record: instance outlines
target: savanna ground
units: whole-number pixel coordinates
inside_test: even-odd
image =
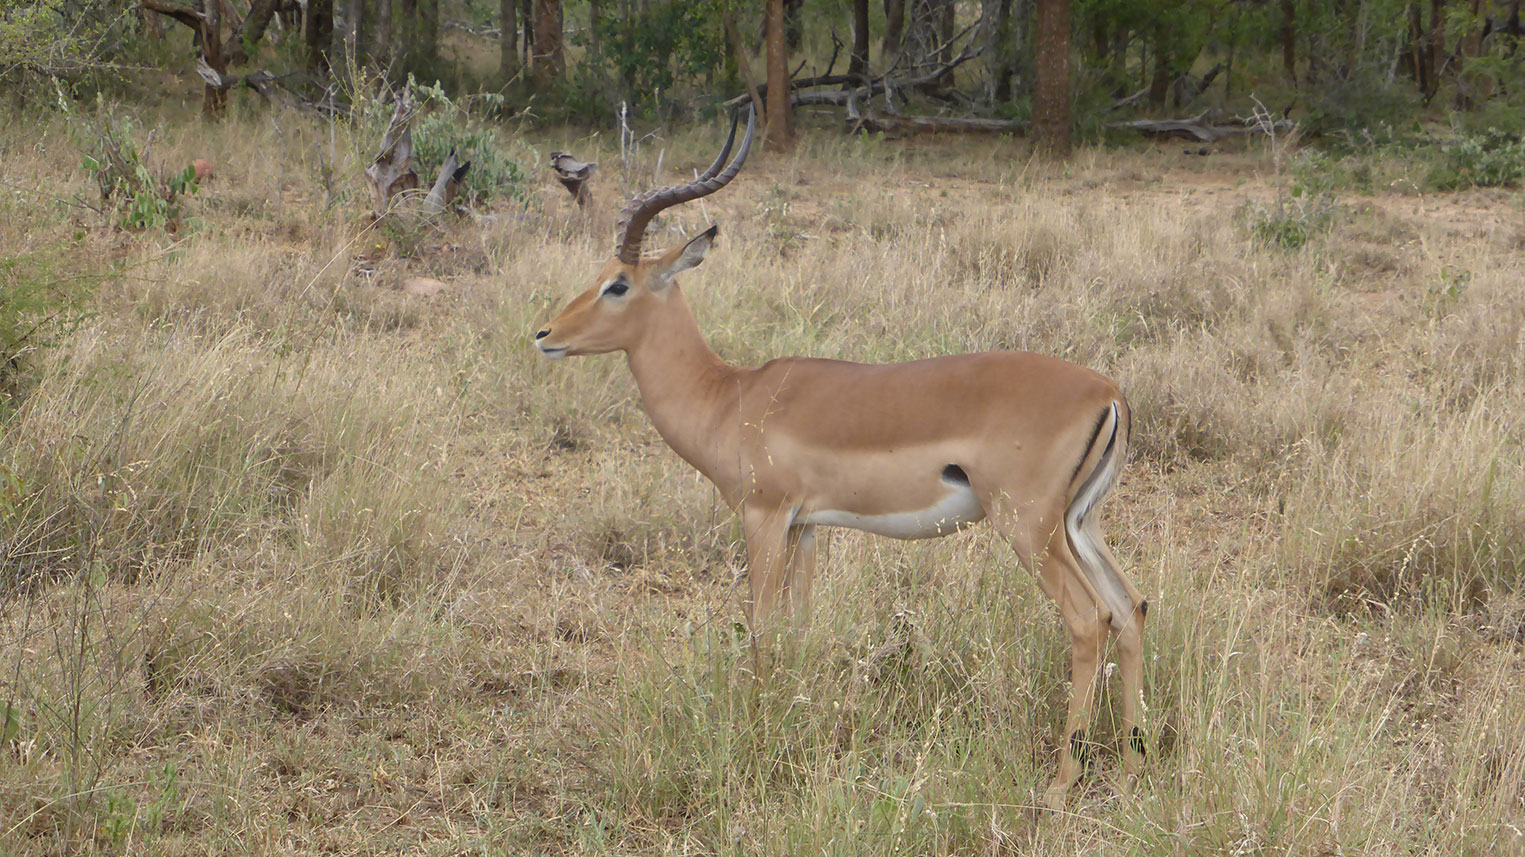
[[[1400,164],[1376,163],[1364,188],[1293,198],[1295,151],[1255,143],[1201,157],[1175,143],[1080,151],[1067,167],[1039,166],[1012,140],[863,140],[816,128],[791,153],[756,153],[731,188],[668,214],[647,243],[658,247],[719,221],[722,243],[683,285],[714,348],[736,363],[795,353],[878,362],[997,347],[1046,351],[1096,368],[1120,380],[1135,408],[1135,458],[1108,507],[1108,537],[1152,605],[1146,647],[1150,763],[1130,795],[1118,789],[1114,698],[1103,696],[1090,769],[1063,815],[1034,810],[1057,761],[1069,656],[1057,613],[987,527],[936,542],[902,543],[836,530],[826,540],[815,625],[760,676],[739,623],[743,554],[737,521],[650,428],[619,356],[546,363],[529,337],[612,251],[608,220],[626,192],[702,169],[720,139],[716,124],[649,137],[626,165],[609,137],[503,129],[510,150],[534,175],[527,207],[503,203],[482,217],[371,227],[359,174],[375,142],[304,114],[248,108],[213,126],[173,108],[144,107],[159,164],[210,158],[218,173],[189,204],[200,229],[124,231],[68,200],[93,194],[62,117],[40,113],[0,127],[0,278],[85,296],[9,387],[0,442],[5,603],[0,608],[0,696],[15,703],[0,735],[0,852],[20,854],[1525,854],[1525,456],[1525,208],[1516,190],[1423,193]],[[541,168],[551,148],[602,161],[591,226]],[[1256,225],[1333,215],[1291,250]],[[413,275],[444,279],[445,292],[421,299],[400,288]]]

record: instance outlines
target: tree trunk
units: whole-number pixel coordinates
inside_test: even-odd
[[[565,70],[565,61],[562,44],[561,0],[534,0],[535,17],[534,22],[533,67],[537,88],[548,88],[561,79]]]
[[[159,19],[159,15],[148,9],[140,7],[138,11],[141,18],[145,35],[154,43],[161,43],[164,39],[164,34],[162,23]]]
[[[422,55],[431,65],[438,59],[439,49],[440,0],[419,0],[419,13],[420,35],[423,41],[423,48]]]
[[[589,42],[592,55],[597,56],[601,54],[601,44],[602,12],[600,0],[588,0],[589,10]]]
[[[849,68],[849,74],[856,77],[864,77],[868,76],[869,58],[869,7],[868,0],[853,0],[853,18],[852,27],[854,42]]]
[[[1169,57],[1169,52],[1162,39],[1157,37],[1154,47],[1154,65],[1149,87],[1149,101],[1155,108],[1163,108],[1168,94],[1171,79]]]
[[[905,31],[902,41],[902,49],[911,65],[932,64],[939,61],[936,49],[942,43],[941,34],[944,6],[951,5],[950,0],[908,0]]]
[[[202,53],[209,66],[220,75],[226,75],[229,64],[222,45],[222,26],[220,12],[221,4],[216,0],[199,4],[204,16],[204,23],[200,30]],[[209,119],[219,118],[225,110],[227,89],[208,84],[204,89],[203,98],[203,117]]]
[[[942,48],[937,57],[938,61],[945,64],[952,61],[953,55],[952,41],[955,35],[956,15],[956,4],[951,0],[941,0],[941,18],[939,32]]]
[[[1296,36],[1294,0],[1280,0],[1281,21],[1280,34],[1282,61],[1286,73],[1290,81],[1295,85],[1297,81],[1296,68]]]
[[[500,0],[500,74],[505,81],[512,78],[517,67],[518,35],[517,0]]]
[[[1422,9],[1418,0],[1414,0],[1408,7],[1408,43],[1404,58],[1404,62],[1420,92],[1424,93],[1428,91],[1428,54],[1425,48],[1426,41],[1422,18]]]
[[[1128,88],[1128,74],[1127,70],[1129,46],[1132,38],[1132,33],[1126,28],[1118,27],[1113,34],[1114,42],[1111,55],[1113,65],[1111,75],[1116,87],[1116,96],[1120,98],[1126,96]]]
[[[884,61],[892,64],[901,51],[904,33],[905,0],[885,0],[886,25],[883,37],[881,52]]]
[[[1008,104],[1011,100],[1015,50],[1013,43],[1011,17],[1012,0],[998,0],[990,50],[993,81],[992,90],[992,99],[995,104]]]
[[[531,66],[533,55],[534,33],[534,9],[533,0],[520,0],[519,11],[522,32],[521,45],[521,65],[527,67]]]
[[[771,148],[780,149],[789,146],[793,140],[792,113],[788,67],[788,54],[784,30],[784,0],[765,0],[765,33],[768,89],[766,98],[765,137]]]
[[[1036,0],[1036,81],[1032,123],[1035,143],[1039,150],[1053,157],[1066,158],[1071,150],[1069,53],[1070,47],[1070,0]]]
[[[375,25],[373,38],[366,53],[383,67],[389,65],[392,54],[393,28],[393,0],[375,0]]]
[[[802,9],[804,0],[785,0],[784,11],[784,24],[786,43],[791,52],[797,52],[801,46],[803,33]]]
[[[303,27],[303,39],[307,49],[307,71],[316,76],[326,75],[330,69],[330,53],[332,48],[333,26],[333,0],[309,0]]]
[[[1466,31],[1462,36],[1458,47],[1459,73],[1456,80],[1455,108],[1462,110],[1469,110],[1489,97],[1487,78],[1476,71],[1470,61],[1480,56],[1483,51],[1483,9],[1481,0],[1470,0],[1470,18]]]
[[[1438,92],[1440,72],[1444,64],[1444,0],[1431,0],[1431,16],[1427,47],[1429,55],[1428,64],[1430,71],[1429,87],[1423,94],[1427,103]]]
[[[219,117],[225,109],[228,85],[227,73],[230,66],[247,62],[250,58],[249,53],[261,39],[276,10],[279,0],[254,0],[246,17],[226,37],[223,32],[223,3],[219,0],[208,2],[197,0],[194,6],[187,6],[174,0],[138,0],[141,8],[173,18],[193,30],[193,39],[208,72],[202,75],[208,79],[203,94],[203,116],[210,119]]]

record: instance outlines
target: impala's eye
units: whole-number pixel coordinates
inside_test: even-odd
[[[624,280],[616,280],[605,287],[603,294],[607,295],[611,295],[616,297],[624,295],[628,290],[628,286]]]

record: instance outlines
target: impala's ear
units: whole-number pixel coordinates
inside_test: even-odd
[[[670,284],[676,275],[698,266],[712,246],[718,232],[718,225],[713,225],[680,247],[672,248],[661,255],[655,263],[655,279],[652,284],[653,290],[659,290]]]

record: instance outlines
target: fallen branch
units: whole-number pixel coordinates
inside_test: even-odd
[[[871,111],[866,114],[849,117],[855,130],[870,132],[908,133],[913,132],[984,133],[1024,133],[1028,126],[1027,122],[971,117],[942,117],[893,114],[880,111]]]
[[[958,56],[947,62],[937,64],[924,73],[908,76],[895,76],[896,69],[874,78],[843,74],[839,75],[828,74],[809,78],[790,78],[791,103],[795,105],[827,103],[845,105],[847,97],[846,89],[832,94],[828,100],[801,99],[801,90],[824,86],[838,86],[856,84],[861,96],[866,87],[868,96],[879,94],[891,89],[908,90],[922,90],[941,82],[962,64],[980,55],[981,49],[977,47],[975,39],[970,39]],[[723,105],[729,110],[734,110],[747,103],[751,97],[750,91],[727,100]],[[950,47],[973,29],[973,25],[949,40],[944,47]],[[766,99],[767,87],[766,82],[756,85],[757,96]]]
[[[1286,119],[1269,122],[1262,122],[1251,119],[1241,119],[1236,125],[1210,125],[1203,122],[1206,112],[1195,117],[1180,119],[1142,119],[1113,123],[1110,127],[1133,130],[1150,135],[1188,138],[1203,142],[1215,142],[1226,137],[1255,133],[1269,133],[1273,131],[1290,129],[1296,124]]]

